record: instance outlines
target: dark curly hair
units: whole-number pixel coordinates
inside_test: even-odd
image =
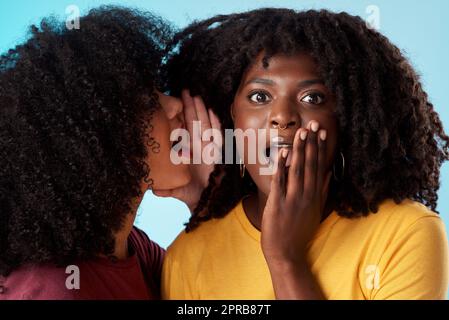
[[[67,30],[65,23],[52,18],[43,19],[39,26],[31,26],[29,39],[1,56],[0,61],[0,274],[7,275],[16,268],[26,263],[52,262],[61,265],[80,259],[88,259],[99,254],[110,255],[114,249],[114,233],[122,228],[125,217],[134,209],[133,201],[142,195],[141,183],[147,180],[150,168],[145,162],[148,152],[158,152],[158,144],[151,136],[151,116],[159,106],[155,90],[162,85],[160,67],[168,41],[172,40],[173,29],[161,19],[151,14],[121,7],[99,7],[80,18],[80,29]]]
[[[267,8],[237,14],[221,15],[203,21],[195,22],[176,35],[172,44],[173,49],[167,68],[171,93],[179,96],[181,88],[190,88],[192,94],[199,94],[220,118],[223,128],[234,128],[230,113],[230,107],[244,72],[254,63],[258,54],[264,53],[263,65],[268,66],[270,57],[279,54],[309,53],[315,60],[326,85],[336,96],[336,113],[339,125],[339,149],[345,156],[345,174],[340,181],[332,181],[330,186],[335,210],[342,216],[351,217],[366,215],[370,212],[377,212],[379,204],[388,197],[398,203],[407,198],[418,201],[436,211],[440,169],[443,162],[449,158],[449,138],[445,133],[439,118],[422,87],[418,76],[400,50],[380,33],[367,27],[363,19],[344,13],[333,13],[325,10],[296,12],[292,10]],[[242,183],[237,165],[216,165],[208,187],[204,192],[187,226],[187,231],[195,228],[200,222],[215,217],[223,217],[246,194],[254,191],[254,184],[248,176]],[[220,173],[224,175],[220,184],[216,186],[215,179]]]

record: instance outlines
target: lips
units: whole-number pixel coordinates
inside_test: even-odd
[[[266,158],[269,160],[269,166],[271,167],[278,163],[277,162],[279,155],[280,150],[283,149],[288,149],[289,151],[286,162],[286,167],[290,166],[291,162],[292,154],[292,149],[293,143],[283,137],[274,137],[269,145],[270,146],[266,148],[265,153]]]

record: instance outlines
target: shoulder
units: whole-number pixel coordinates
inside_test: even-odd
[[[159,266],[163,259],[166,251],[155,242],[149,239],[146,233],[140,229],[134,226],[129,236],[129,242],[138,257],[142,261],[148,266]]]
[[[396,203],[392,200],[388,199],[381,203],[377,212],[373,212],[365,217],[350,219],[344,218],[339,221],[351,226],[356,224],[362,227],[364,226],[372,230],[376,229],[380,229],[387,233],[388,230],[401,233],[417,225],[445,225],[437,213],[434,212],[419,202],[408,199],[404,200],[400,203]]]
[[[380,208],[378,214],[379,220],[382,220],[384,224],[388,223],[388,227],[400,227],[401,231],[405,232],[414,230],[415,229],[427,229],[434,230],[436,226],[439,230],[444,230],[444,223],[439,215],[421,203],[407,199],[398,204],[391,200],[384,203]]]
[[[399,204],[395,204],[392,200],[390,205],[387,204],[381,213],[387,216],[382,224],[386,230],[393,229],[398,230],[398,237],[401,237],[405,241],[411,241],[416,240],[422,243],[427,243],[435,245],[447,242],[444,220],[436,213],[417,201],[409,200],[405,200]]]
[[[230,239],[234,238],[233,234],[239,229],[232,209],[223,218],[216,218],[203,222],[196,228],[190,232],[182,231],[168,248],[166,256],[163,264],[162,279],[162,297],[165,299],[198,299],[198,280],[199,274],[210,268],[209,263],[215,263],[220,264],[220,259],[217,260],[217,255],[223,254],[223,244],[229,244]]]
[[[129,236],[129,240],[131,244],[136,251],[145,251],[149,249],[152,250],[163,250],[156,242],[152,241],[144,231],[135,226],[134,225]]]
[[[419,202],[406,200],[398,204],[390,201],[383,204],[377,213],[370,215],[367,225],[363,232],[376,241],[367,241],[367,260],[371,265],[375,260],[380,272],[380,289],[366,294],[373,298],[380,299],[434,299],[444,297],[447,291],[448,277],[448,245],[444,222],[437,214]],[[369,224],[372,228],[368,229]]]
[[[165,250],[156,243],[149,239],[145,232],[134,226],[129,237],[129,241],[134,250],[140,264],[145,281],[153,297],[158,299],[160,296],[160,285],[163,262],[165,258]]]
[[[168,248],[167,251],[167,258],[178,257],[183,256],[184,259],[189,257],[196,257],[200,255],[210,248],[211,244],[220,243],[224,237],[229,237],[231,233],[236,231],[236,224],[238,224],[238,220],[236,219],[235,212],[236,208],[234,208],[223,217],[221,218],[214,218],[210,220],[202,222],[199,226],[190,232],[182,231]]]
[[[67,278],[70,274],[66,273],[66,268],[62,268],[51,265],[44,264],[40,265],[30,265],[32,264],[23,266],[12,272],[9,276],[2,279],[3,292],[0,296],[0,300],[4,299],[11,300],[70,300],[75,299],[75,292],[66,287],[66,282]]]
[[[332,216],[335,223],[327,224],[333,226],[327,230],[334,242],[351,247],[357,246],[364,249],[366,254],[379,256],[388,250],[403,248],[404,243],[423,246],[432,242],[437,242],[443,245],[447,242],[444,222],[439,215],[434,212],[421,203],[411,200],[405,200],[397,204],[392,200],[385,200],[379,207],[377,212],[372,212],[366,216],[350,218]]]
[[[428,217],[434,217],[439,218],[438,214],[434,212],[427,207],[421,203],[410,199],[406,199],[399,203],[396,203],[392,200],[387,200],[382,203],[379,209],[380,212],[384,212],[394,214],[399,218],[406,220],[410,222],[413,222],[421,218]]]

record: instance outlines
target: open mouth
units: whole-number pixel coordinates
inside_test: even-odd
[[[292,143],[280,142],[275,142],[265,149],[265,156],[268,160],[269,162],[269,166],[272,167],[276,164],[279,158],[279,153],[281,149],[288,149],[289,151],[286,162],[286,167],[290,166],[291,162],[292,154]]]

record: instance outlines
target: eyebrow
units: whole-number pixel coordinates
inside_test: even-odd
[[[253,78],[245,83],[245,86],[252,83],[264,84],[265,85],[273,86],[277,83],[273,80],[264,78]],[[300,81],[297,85],[298,88],[303,88],[311,85],[318,84],[324,84],[324,81],[320,79],[316,78],[317,79],[311,79]]]
[[[245,86],[249,84],[254,83],[270,85],[275,85],[275,81],[269,79],[261,78],[253,78],[245,83]]]

